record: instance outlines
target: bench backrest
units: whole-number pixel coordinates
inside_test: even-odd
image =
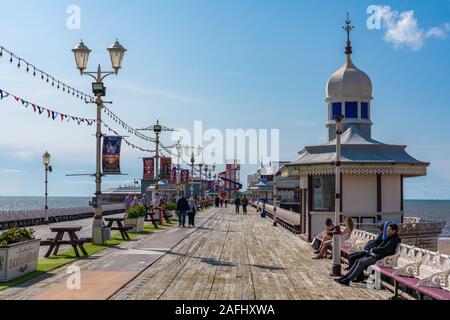
[[[450,261],[447,255],[442,255],[438,252],[427,251],[423,258],[422,257],[422,262],[419,268],[419,272],[417,277],[420,279],[424,279],[430,277],[435,274],[440,273],[444,271],[450,270]]]
[[[420,249],[413,246],[405,245],[400,245],[397,250],[399,255],[397,262],[397,268],[400,268],[406,265],[407,265],[418,262],[418,261],[422,260],[423,256],[423,250]]]

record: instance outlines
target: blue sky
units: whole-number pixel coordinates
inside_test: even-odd
[[[406,144],[410,153],[418,159],[432,163],[427,177],[406,180],[406,198],[435,199],[450,199],[450,146],[448,82],[450,42],[450,0],[435,0],[432,5],[424,1],[392,1],[377,3],[370,1],[266,1],[81,1],[25,1],[15,2],[0,0],[3,10],[0,26],[2,31],[0,44],[75,87],[90,93],[90,79],[78,76],[71,50],[82,37],[91,50],[90,69],[95,69],[97,62],[109,67],[109,58],[105,49],[117,37],[128,50],[123,69],[117,78],[107,78],[108,98],[115,102],[110,108],[124,120],[136,127],[152,124],[157,118],[170,127],[192,129],[195,120],[202,120],[206,128],[280,128],[281,159],[294,160],[303,146],[325,143],[327,111],[325,89],[328,77],[344,63],[345,34],[342,29],[346,12],[350,12],[355,29],[352,36],[355,64],[371,76],[374,87],[374,100],[372,105],[373,137],[386,143]],[[93,178],[65,177],[66,173],[93,172],[95,152],[94,128],[49,121],[18,105],[12,100],[2,100],[0,104],[1,151],[0,178],[0,195],[43,195],[41,154],[48,148],[55,171],[51,176],[50,195],[91,195],[94,190]],[[9,64],[7,56],[0,59],[0,88],[57,111],[91,118],[95,116],[94,108],[64,94]],[[407,30],[398,30],[399,24],[381,30],[369,30],[366,25],[367,7],[372,4],[386,5],[399,13],[390,17],[397,23],[406,17],[402,13],[414,11],[413,20],[405,19]],[[111,187],[141,177],[141,154],[125,147],[122,162],[122,168],[129,176],[106,177],[104,187]],[[70,30],[66,27],[67,7],[74,4],[81,8],[81,30]],[[255,171],[256,166],[245,166],[242,175]],[[151,149],[147,142],[129,138],[135,143]]]

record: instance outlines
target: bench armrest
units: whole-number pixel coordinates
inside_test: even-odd
[[[408,277],[417,277],[419,274],[419,269],[423,262],[424,261],[418,261],[402,266],[404,267],[396,268],[396,269],[394,273],[396,275]]]
[[[436,273],[422,280],[418,283],[419,286],[424,287],[430,287],[435,288],[448,287],[449,283],[448,278],[450,274],[450,270],[446,270],[446,271]]]
[[[400,255],[398,254],[394,254],[396,255],[389,256],[382,259],[376,262],[376,266],[386,268],[393,268],[397,266],[398,257],[399,259]]]

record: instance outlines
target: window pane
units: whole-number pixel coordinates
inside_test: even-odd
[[[313,207],[313,210],[320,211],[335,211],[335,176],[315,176],[312,181],[313,185],[313,193],[312,195],[313,199],[312,203]]]
[[[346,102],[345,107],[346,105],[345,116],[347,118],[353,119],[358,118],[358,103],[356,102]]]
[[[342,103],[338,102],[340,103],[333,103],[332,106],[332,118],[334,121],[337,117],[338,116],[342,114]]]
[[[361,118],[364,119],[369,119],[369,104],[365,102],[364,102],[362,103],[361,104]]]

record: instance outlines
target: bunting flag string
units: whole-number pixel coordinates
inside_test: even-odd
[[[124,129],[129,133],[134,135],[139,138],[146,141],[156,143],[155,139],[145,135],[133,128],[122,120],[116,115],[108,108],[105,105],[103,108],[104,113],[109,117],[115,122],[119,124]]]
[[[58,90],[62,88],[62,91],[67,93],[72,96],[87,101],[93,101],[96,99],[94,97],[70,86],[46,72],[24,59],[20,57],[4,47],[0,45],[0,59],[5,54],[10,57],[9,62],[12,64],[17,62],[17,68],[21,68],[22,66],[26,66],[26,72],[29,73],[32,71],[33,77],[37,77],[39,75],[42,81],[44,81],[53,86],[51,87],[56,87]]]
[[[59,117],[60,121],[68,120],[67,122],[71,121],[76,121],[79,126],[82,122],[90,126],[97,121],[96,120],[83,118],[71,115],[64,114],[50,109],[39,106],[36,104],[28,101],[24,99],[10,93],[0,88],[0,100],[9,97],[14,98],[15,101],[22,104],[26,108],[31,105],[34,113],[38,111],[40,116],[45,110],[49,119],[55,120]]]
[[[150,150],[143,148],[140,147],[130,142],[124,137],[122,137],[122,139],[125,143],[128,146],[134,149],[141,150],[139,151],[151,153],[156,153],[156,150]],[[118,132],[114,130],[104,122],[102,120],[102,123],[107,130],[117,136],[120,134]]]

